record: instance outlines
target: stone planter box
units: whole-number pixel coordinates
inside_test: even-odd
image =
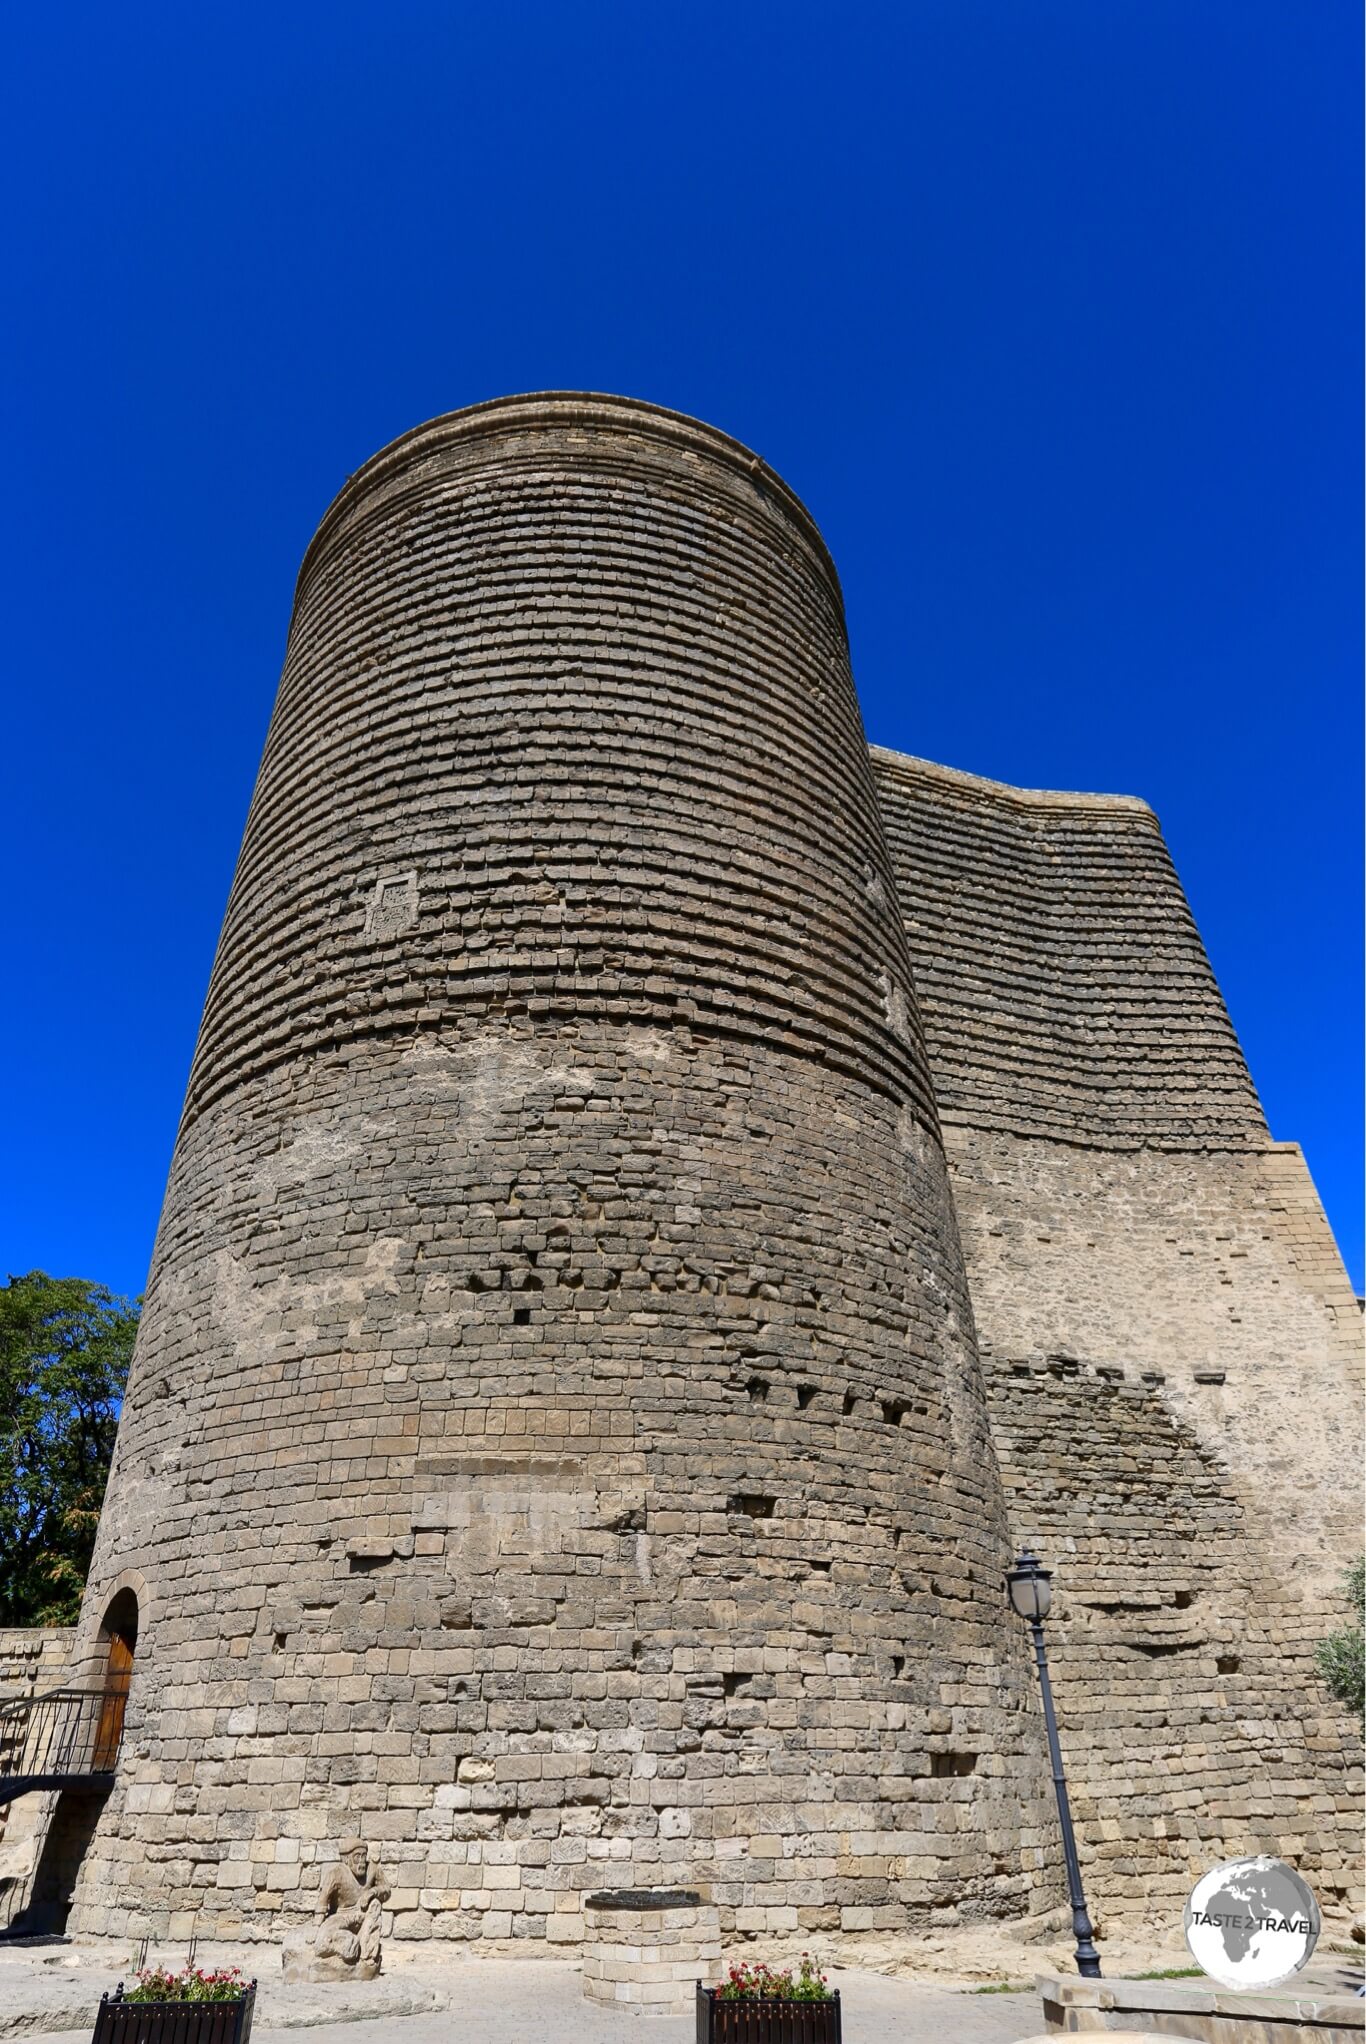
[[[718,1911],[697,1890],[608,1890],[585,1898],[581,1988],[589,2001],[649,2015],[687,2014],[699,1983],[720,1978],[721,1943]]]
[[[839,1990],[823,2001],[722,1999],[716,1990],[698,1987],[696,1994],[696,2044],[841,2044],[841,2004]]]
[[[215,2002],[200,2001],[126,2002],[121,1984],[112,1996],[102,1994],[91,2044],[249,2044],[256,1988],[254,1982],[235,2000]]]

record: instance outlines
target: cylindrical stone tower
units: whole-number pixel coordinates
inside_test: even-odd
[[[307,1911],[341,1832],[361,1831],[386,1867],[395,1935],[575,1937],[584,1893],[606,1885],[707,1882],[729,1931],[905,1926],[937,1912],[1018,1910],[1033,1860],[1034,1788],[1021,1786],[1020,1662],[1000,1605],[1003,1523],[956,1233],[832,564],[808,513],[770,470],[722,433],[646,404],[554,394],[484,404],[410,432],[350,478],[305,557],[278,698],[206,1003],[82,1629],[92,1663],[114,1599],[135,1610],[136,1660],[119,1781],[83,1864],[72,1927],[253,1936]]]

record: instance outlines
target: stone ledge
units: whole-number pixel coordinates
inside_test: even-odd
[[[1184,2037],[1196,2044],[1356,2044],[1366,2030],[1366,2002],[1351,1995],[1319,1991],[1237,1992],[1198,1982],[1063,1979],[1041,1975],[1037,1981],[1049,2034],[1112,2034],[1121,2032]]]

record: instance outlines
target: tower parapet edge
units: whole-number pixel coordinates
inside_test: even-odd
[[[139,1570],[155,1609],[138,1642],[126,1768],[82,1866],[73,1929],[191,1922],[202,1936],[271,1935],[304,1917],[342,1831],[383,1845],[396,1936],[575,1938],[586,1891],[706,1882],[727,1931],[912,1928],[946,1910],[1009,1915],[1025,1907],[1040,1815],[1020,1646],[998,1619],[1004,1520],[935,1108],[833,572],[807,513],[762,464],[712,429],[622,400],[554,395],[484,406],[406,435],[347,484],[304,562],[284,671],[209,990],[88,1599],[93,1623],[115,1578]]]
[[[837,569],[811,511],[781,476],[745,444],[705,421],[640,399],[600,392],[542,391],[500,397],[441,415],[409,430],[378,451],[348,478],[321,520],[300,566],[295,598],[338,529],[369,493],[389,485],[453,444],[516,431],[568,430],[629,431],[681,454],[727,467],[775,500],[816,557],[842,610],[842,594]]]

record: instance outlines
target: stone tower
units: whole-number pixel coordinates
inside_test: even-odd
[[[764,464],[708,426],[619,398],[553,394],[480,405],[409,433],[349,479],[304,559],[282,679],[205,1007],[83,1623],[87,1654],[118,1597],[137,1638],[124,1763],[79,1878],[71,1928],[264,1935],[305,1910],[340,1833],[359,1829],[385,1857],[397,1935],[575,1937],[582,1894],[605,1885],[706,1880],[731,1929],[883,1928],[1020,1909],[1037,1869],[1037,1767],[1019,1646],[1001,1611],[1006,1532],[959,1246],[891,866],[851,679],[836,573],[808,513]]]

